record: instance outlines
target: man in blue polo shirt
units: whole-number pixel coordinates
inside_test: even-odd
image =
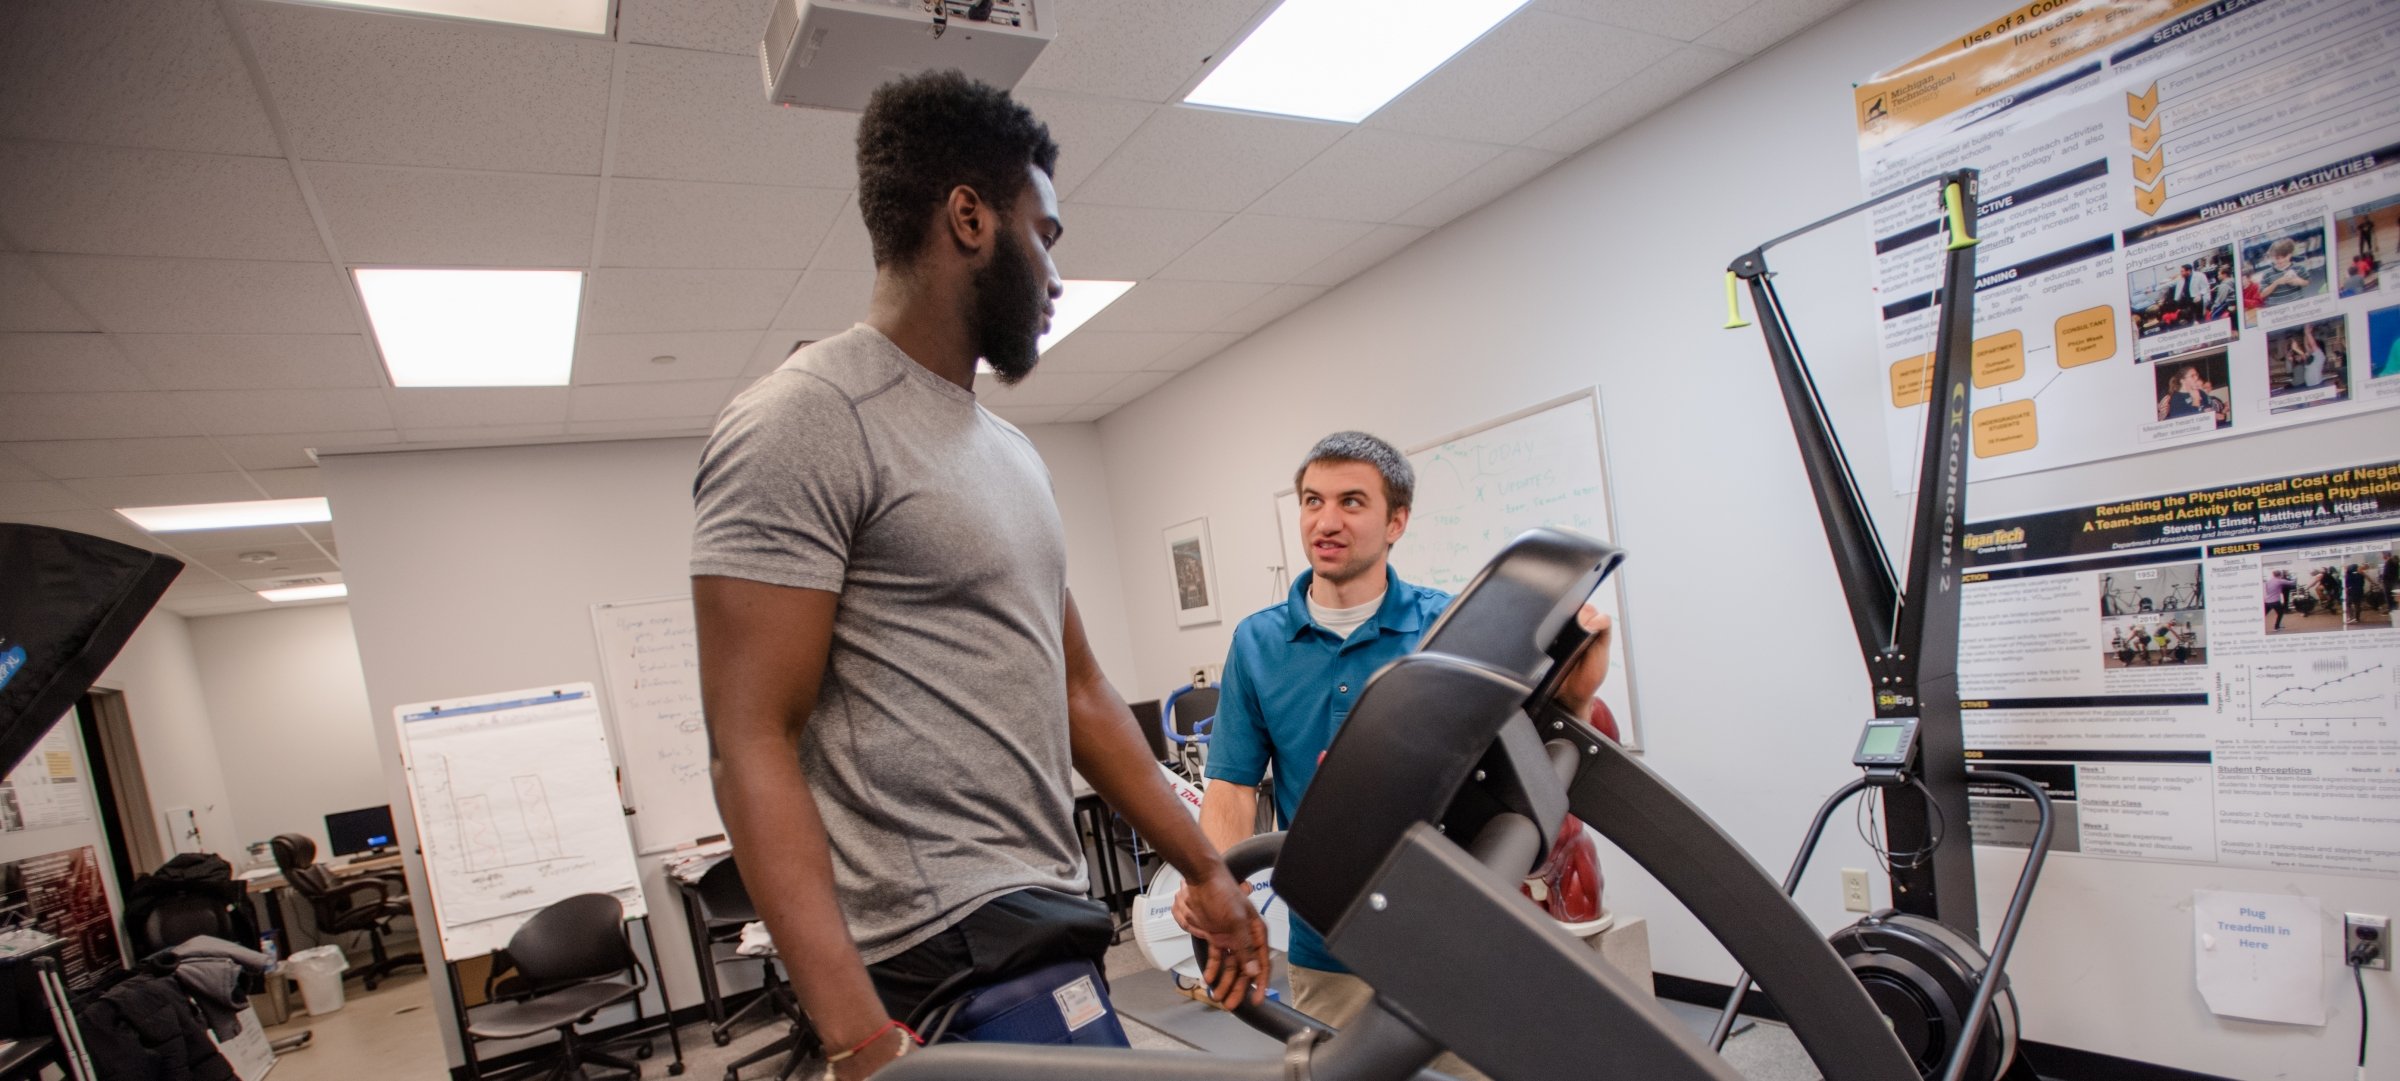
[[[1295,478],[1309,568],[1296,579],[1286,600],[1242,620],[1223,667],[1219,704],[1211,735],[1201,828],[1220,851],[1252,835],[1261,780],[1272,764],[1277,821],[1291,823],[1324,752],[1373,672],[1414,648],[1451,601],[1451,594],[1401,581],[1388,565],[1389,551],[1407,527],[1413,493],[1413,469],[1393,446],[1367,432],[1345,431],[1326,436],[1307,454]],[[1334,960],[1317,931],[1292,919],[1289,955],[1293,1006],[1336,1027],[1348,1024],[1372,998],[1372,989]],[[1605,674],[1608,622],[1587,608],[1582,622],[1601,637],[1559,696],[1572,708],[1588,708],[1589,697]],[[1463,1078],[1481,1077],[1453,1055],[1444,1054],[1432,1068]]]

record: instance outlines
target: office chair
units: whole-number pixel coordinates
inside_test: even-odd
[[[316,843],[305,834],[287,833],[271,839],[272,852],[286,881],[309,902],[320,933],[367,932],[372,959],[368,965],[351,970],[361,975],[366,990],[372,991],[383,978],[399,968],[425,965],[421,953],[388,954],[383,937],[392,919],[412,914],[405,895],[397,893],[388,879],[370,876],[344,881],[316,861]]]
[[[777,1011],[775,993],[780,980],[773,957],[726,956],[721,950],[728,951],[739,944],[743,927],[760,918],[746,890],[735,859],[729,855],[706,870],[692,889],[705,935],[702,948],[711,969],[726,962],[755,961],[762,966],[761,992],[730,1016],[717,1016],[712,1023],[712,1042],[721,1047],[730,1042],[734,1026],[754,1014]],[[710,1003],[713,1010],[722,1011],[721,998]]]
[[[528,997],[479,1006],[480,1016],[471,1015],[465,1032],[476,1040],[517,1040],[555,1031],[560,1045],[558,1062],[545,1076],[550,1079],[583,1078],[585,1065],[600,1065],[639,1078],[640,1065],[583,1044],[575,1027],[591,1020],[602,1009],[636,998],[650,984],[647,970],[634,955],[624,929],[623,906],[613,895],[583,893],[544,907],[515,932],[505,949],[526,986],[537,989]],[[643,1043],[639,1057],[647,1057],[649,1044]]]

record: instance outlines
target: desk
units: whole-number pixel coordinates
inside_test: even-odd
[[[255,877],[245,875],[236,877],[248,883],[250,894],[264,904],[282,956],[288,956],[295,951],[284,914],[281,893],[289,888],[289,882],[280,871],[272,870]],[[403,864],[403,855],[395,853],[344,863],[322,864],[338,878],[345,879],[389,873],[400,870]],[[407,891],[403,888],[395,892],[404,896]]]

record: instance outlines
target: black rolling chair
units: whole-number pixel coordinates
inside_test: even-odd
[[[361,975],[366,989],[372,991],[383,978],[401,967],[424,965],[421,953],[389,954],[383,938],[392,919],[412,915],[406,896],[395,889],[389,879],[371,876],[343,881],[317,862],[315,841],[304,834],[287,833],[271,839],[272,852],[287,883],[309,902],[320,934],[362,932],[368,934],[372,961],[367,965],[350,970]]]
[[[703,945],[707,958],[711,1010],[721,1015],[713,1019],[711,1038],[720,1047],[730,1042],[736,1024],[755,1014],[778,1012],[776,994],[780,980],[773,957],[744,957],[735,952],[744,926],[760,918],[747,892],[734,857],[728,856],[706,870],[692,889],[705,939]],[[729,962],[757,962],[762,968],[761,992],[729,1016],[722,1016],[722,1002],[713,977],[716,966]]]
[[[555,1031],[561,1045],[558,1063],[544,1076],[551,1079],[583,1078],[586,1064],[616,1069],[638,1079],[641,1066],[584,1044],[575,1028],[606,1008],[638,997],[649,986],[648,972],[635,956],[625,932],[622,903],[608,894],[582,894],[562,900],[540,910],[513,934],[505,950],[529,996],[477,1007],[465,1031],[474,1040],[518,1040]],[[645,1041],[638,1056],[646,1058],[650,1047]]]

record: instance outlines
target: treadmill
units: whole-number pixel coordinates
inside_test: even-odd
[[[1278,894],[1324,935],[1331,953],[1377,990],[1373,1004],[1338,1032],[1277,1001],[1238,1007],[1234,1014],[1284,1044],[1280,1057],[1247,1059],[1160,1051],[988,1044],[938,1044],[899,1059],[878,1074],[892,1081],[1397,1081],[1423,1076],[1436,1054],[1450,1049],[1499,1081],[1626,1077],[1673,1081],[1741,1081],[1741,1075],[1650,996],[1518,893],[1516,884],[1540,862],[1567,812],[1593,825],[1673,893],[1771,996],[1826,1081],[1918,1081],[1919,1071],[1860,982],[1820,931],[1731,837],[1651,770],[1550,701],[1554,687],[1591,640],[1574,617],[1623,556],[1613,545],[1571,532],[1537,528],[1512,541],[1461,593],[1415,651],[1383,668],[1369,683],[1325,756],[1291,830],[1248,839],[1225,855],[1237,879],[1273,865]]]

